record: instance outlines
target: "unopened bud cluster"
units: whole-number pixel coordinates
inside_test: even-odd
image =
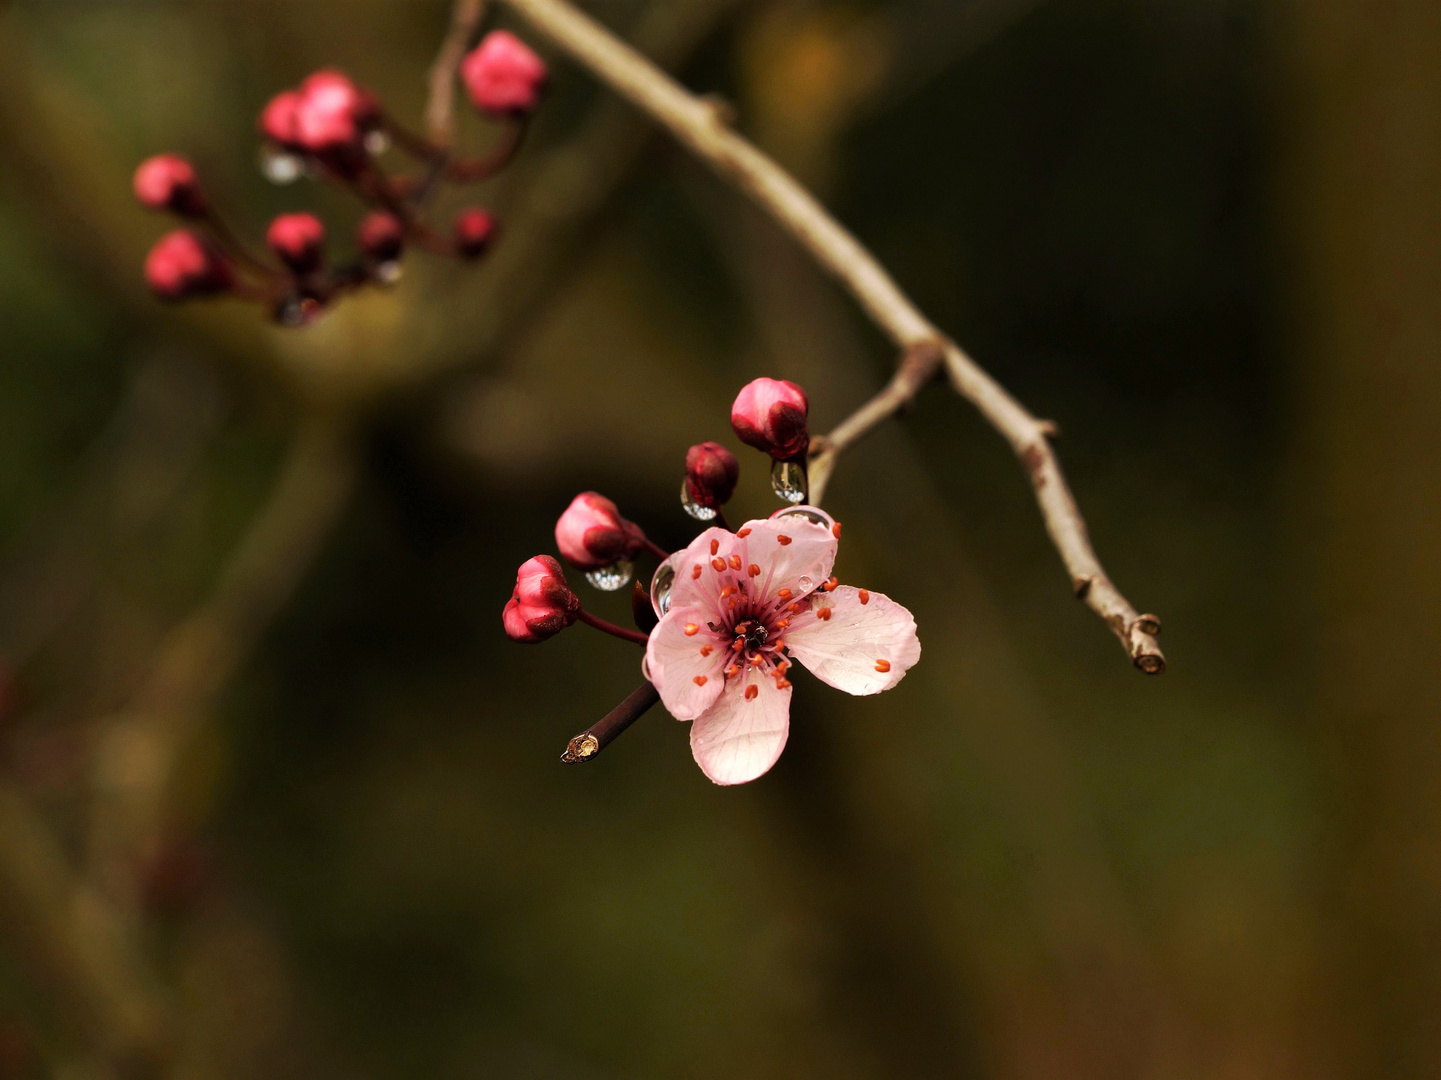
[[[265,172],[272,180],[285,183],[302,175],[322,176],[346,188],[370,208],[354,233],[355,255],[335,265],[327,259],[327,228],[310,213],[285,213],[271,221],[265,236],[268,255],[249,251],[220,220],[190,161],[171,153],[157,155],[141,163],[134,176],[134,196],[145,207],[177,215],[189,224],[160,238],[145,259],[145,279],[155,295],[170,301],[225,294],[263,303],[277,321],[287,325],[307,324],[343,295],[370,284],[390,284],[399,277],[401,257],[409,246],[468,261],[482,255],[493,243],[498,226],[491,212],[475,207],[460,210],[447,230],[436,231],[422,219],[425,204],[439,183],[474,183],[493,176],[508,163],[545,88],[548,75],[543,61],[513,34],[495,30],[462,60],[459,75],[477,110],[505,125],[497,149],[486,158],[453,160],[447,150],[399,126],[376,96],[339,71],[325,68],[272,98],[261,111],[256,126],[266,145]],[[418,161],[419,169],[412,175],[393,175],[377,160],[392,144]]]

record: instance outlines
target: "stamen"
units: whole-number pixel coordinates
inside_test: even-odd
[[[785,588],[780,588],[777,593],[778,598],[782,600],[789,600],[794,595],[791,589]]]
[[[798,614],[805,610],[805,605],[799,601],[790,603],[786,606],[786,610],[792,614]]]
[[[787,546],[792,543],[792,538],[786,535],[779,535],[777,538],[777,542],[782,546]]]
[[[741,670],[738,665],[733,664],[726,667],[725,672],[725,677],[735,677]]]
[[[753,700],[758,696],[759,690],[758,686],[754,684],[747,686],[744,692],[744,696],[747,701]]]
[[[702,657],[709,657],[713,651],[713,646],[709,644],[701,646],[700,653]]]
[[[816,610],[816,616],[823,621],[829,621],[832,613],[832,609],[828,607],[821,607]]]
[[[838,585],[838,578],[834,575],[820,586],[820,590],[828,592],[833,591]]]
[[[684,634],[687,636],[694,636],[698,633],[699,627],[696,623],[687,623],[684,628]]]
[[[721,572],[726,569],[726,564],[725,560],[719,557],[712,558],[711,564],[714,570]]]
[[[738,554],[732,554],[729,558],[729,563],[732,569],[739,570],[742,566],[742,560]]]
[[[792,683],[788,680],[782,678],[776,680],[776,686],[778,690],[791,689]]]
[[[720,595],[723,600],[733,594],[736,590],[733,585],[727,585],[722,588]]]
[[[837,540],[840,538],[842,529],[841,523],[835,521],[830,529],[833,535]]]
[[[694,677],[693,682],[698,686],[704,686],[708,681],[708,677],[704,675],[698,675]]]
[[[775,626],[777,630],[783,629],[789,626],[791,621],[790,619],[786,618],[787,619],[782,619],[776,622]]]
[[[746,538],[752,531],[750,527],[744,527],[735,534],[740,538]]]
[[[888,673],[891,669],[891,664],[889,661],[882,659],[878,659],[875,663],[875,671],[882,673]]]
[[[869,591],[863,588],[858,590],[858,596],[861,604],[864,605],[868,604],[870,597]]]
[[[710,552],[713,557],[718,553],[719,545],[719,540],[713,538],[710,543]]]
[[[791,665],[789,661],[783,658],[776,662],[776,671],[783,673],[788,670]]]
[[[761,571],[761,569],[758,564],[751,563],[748,567],[747,572],[750,577],[755,577],[759,575]]]

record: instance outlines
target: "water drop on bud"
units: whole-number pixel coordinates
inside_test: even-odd
[[[691,497],[688,481],[683,480],[681,487],[681,503],[685,513],[694,519],[701,521],[712,521],[717,515],[717,509],[700,505]]]
[[[363,144],[367,153],[373,157],[380,156],[387,152],[391,144],[390,138],[385,131],[378,129],[373,129],[366,132],[363,138]]]
[[[787,460],[776,460],[773,464],[771,475],[772,486],[777,496],[788,502],[796,504],[803,503],[807,497],[807,476],[804,466],[798,462]]]
[[[387,285],[392,285],[399,281],[402,275],[402,266],[400,262],[392,260],[377,264],[374,271],[376,279]]]
[[[305,163],[299,156],[276,149],[270,146],[261,148],[259,164],[262,175],[270,182],[277,185],[287,185],[299,179],[305,173]]]
[[[633,563],[623,559],[610,565],[592,570],[586,573],[586,579],[591,585],[599,590],[609,592],[617,591],[629,583],[633,575]]]

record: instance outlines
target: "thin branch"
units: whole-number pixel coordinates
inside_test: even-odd
[[[938,341],[917,344],[905,350],[895,374],[885,388],[834,428],[829,434],[812,438],[808,460],[809,502],[819,506],[838,455],[884,421],[909,405],[922,388],[942,369],[945,357],[944,344]]]
[[[425,113],[426,133],[431,143],[440,148],[449,148],[453,135],[453,113],[454,87],[459,66],[485,14],[486,0],[455,0],[451,17],[451,24],[428,74],[428,95]]]
[[[1049,534],[1069,572],[1075,591],[1111,628],[1141,671],[1157,675],[1165,669],[1164,657],[1156,641],[1160,620],[1138,612],[1109,580],[1091,546],[1086,527],[1047,439],[1048,424],[1032,415],[917,309],[875,258],[778,164],[726,126],[724,112],[715,102],[692,95],[641,55],[564,0],[501,0],[535,28],[627,100],[661,124],[722,177],[737,186],[788,230],[818,263],[845,286],[877,325],[902,349],[930,342],[940,342],[949,379],[958,393],[972,403],[1011,446],[1029,475]]]
[[[653,684],[646,681],[598,722],[569,741],[561,761],[568,764],[584,762],[592,759],[641,716],[659,701],[659,694]]]

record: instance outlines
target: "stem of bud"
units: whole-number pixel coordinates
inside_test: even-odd
[[[618,626],[581,609],[578,613],[578,619],[586,624],[611,635],[640,645],[644,647],[648,642],[648,635]]]

